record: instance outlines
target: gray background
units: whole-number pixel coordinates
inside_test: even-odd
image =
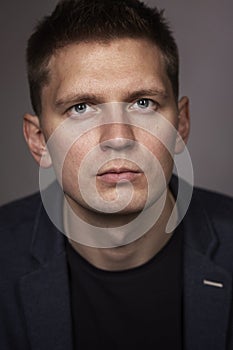
[[[165,8],[165,13],[171,24],[180,49],[181,67],[180,81],[181,85],[181,93],[189,96],[191,100],[191,106],[192,130],[188,146],[192,157],[196,185],[233,195],[233,159],[232,155],[233,145],[233,75],[232,71],[233,59],[233,0],[197,0],[193,1],[181,0],[150,0],[148,4],[156,5],[160,8]],[[1,86],[1,120],[0,137],[1,141],[0,154],[1,163],[0,180],[0,204],[5,203],[38,190],[38,169],[31,157],[23,139],[22,130],[22,117],[25,112],[32,112],[30,104],[25,68],[25,53],[26,41],[38,19],[47,14],[52,10],[57,1],[19,0],[10,0],[1,3],[0,22],[2,26],[0,34],[1,44],[0,82]]]

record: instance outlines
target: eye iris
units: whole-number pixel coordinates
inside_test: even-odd
[[[85,103],[80,103],[82,104],[77,104],[75,107],[76,112],[80,113],[84,113],[86,111],[87,107]]]
[[[149,100],[145,99],[142,99],[137,102],[139,107],[143,108],[147,108],[149,105]]]

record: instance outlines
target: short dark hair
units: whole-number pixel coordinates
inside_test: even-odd
[[[179,83],[178,79],[179,67],[178,49],[169,26],[163,16],[164,10],[160,11],[156,8],[151,8],[138,0],[62,0],[58,4],[52,14],[43,18],[36,27],[35,31],[28,40],[27,55],[27,60],[28,76],[32,106],[37,115],[40,115],[42,111],[41,100],[41,89],[49,83],[49,72],[48,65],[51,58],[56,51],[70,44],[75,43],[95,41],[100,42],[104,42],[120,38],[143,38],[148,39],[157,45],[161,51],[165,61],[167,74],[171,82],[175,98],[178,98]]]

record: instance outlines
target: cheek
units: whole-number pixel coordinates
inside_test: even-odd
[[[98,144],[99,134],[98,130],[94,129],[88,132],[85,132],[80,136],[78,125],[75,121],[71,121],[67,120],[67,123],[61,123],[57,125],[49,123],[43,124],[43,132],[46,136],[48,149],[52,160],[52,164],[58,181],[61,185],[72,187],[73,185],[77,186],[78,174],[80,166],[86,154]]]
[[[166,179],[168,180],[172,171],[173,167],[174,148],[175,142],[174,137],[168,134],[164,134],[162,140],[155,137],[147,133],[140,137],[141,142],[151,153],[158,161],[164,174]]]
[[[137,141],[142,144],[157,158],[163,163],[163,160],[170,157],[171,158],[173,157],[174,153],[175,144],[176,136],[173,131],[167,130],[163,130],[163,132],[160,132],[160,130],[157,130],[154,136],[147,132],[142,132],[138,133],[137,137]]]
[[[97,132],[91,132],[81,136],[77,141],[72,144],[68,151],[63,164],[62,175],[62,179],[64,183],[68,183],[72,186],[78,183],[78,177],[80,170],[84,168],[84,172],[87,171],[85,167],[87,162],[87,169],[88,173],[87,176],[90,176],[91,171],[92,163],[85,161],[87,156],[98,144],[98,140],[99,140]]]
[[[63,181],[67,181],[68,180],[72,183],[73,180],[74,182],[74,178],[78,178],[78,175],[80,167],[85,156],[90,150],[91,149],[90,144],[88,144],[84,143],[79,140],[72,145],[67,154],[63,165],[62,174]]]

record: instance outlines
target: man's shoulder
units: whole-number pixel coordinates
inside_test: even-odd
[[[12,229],[14,227],[18,227],[23,224],[23,225],[31,223],[34,221],[38,210],[41,204],[41,200],[40,193],[38,192],[23,198],[15,200],[0,207],[0,231]]]
[[[201,206],[207,214],[207,215],[216,220],[221,220],[222,222],[227,221],[233,223],[233,198],[227,195],[216,192],[209,190],[197,187],[195,187],[193,193],[193,199],[195,203],[199,202]]]
[[[197,214],[203,214],[215,220],[215,221],[228,222],[233,225],[233,198],[229,195],[224,194],[211,190],[203,188],[196,186],[192,187],[189,183],[182,179],[178,180],[178,176],[173,176],[170,183],[173,194],[177,197],[178,192],[179,188],[179,181],[181,181],[184,191],[183,198],[185,201],[187,197],[186,193],[192,193],[190,202],[188,206],[188,212],[191,212],[191,214]],[[182,197],[181,200],[182,203]]]
[[[1,279],[7,281],[23,274],[29,269],[31,268],[31,262],[30,251],[32,242],[33,232],[35,224],[35,221],[41,206],[41,201],[40,194],[37,193],[15,201],[0,207],[0,254],[1,260],[0,271]]]
[[[221,265],[226,267],[231,272],[233,268],[232,260],[233,252],[233,199],[229,196],[221,194],[211,191],[198,188],[195,188],[193,194],[193,201],[195,202],[194,209],[200,207],[206,219],[204,222],[208,230],[209,228],[217,239],[218,245],[218,250],[216,248],[215,261]]]
[[[10,255],[14,254],[16,255],[30,246],[32,237],[33,230],[35,223],[35,221],[41,206],[41,198],[39,192],[32,195],[14,201],[4,205],[0,209],[0,253],[1,257]]]

